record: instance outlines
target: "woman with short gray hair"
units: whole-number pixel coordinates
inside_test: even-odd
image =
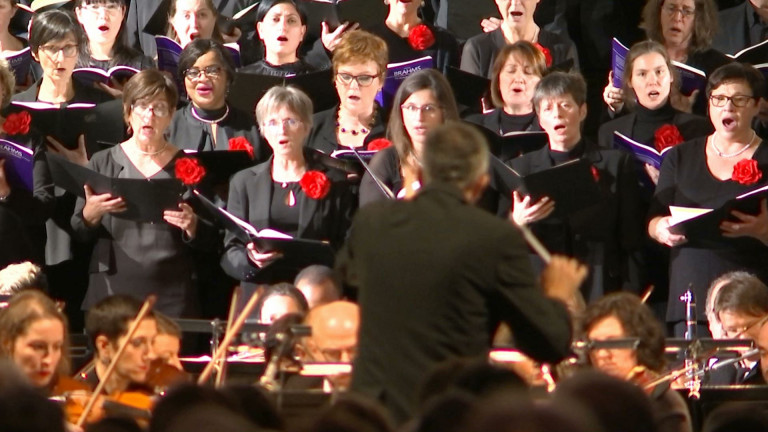
[[[273,151],[273,156],[264,163],[237,173],[230,183],[228,211],[260,230],[268,228],[287,234],[295,238],[325,241],[336,247],[340,246],[346,234],[352,207],[344,173],[324,166],[313,157],[316,153],[304,147],[312,122],[312,103],[308,96],[296,88],[288,86],[271,88],[256,106],[256,117],[262,134]],[[291,256],[285,257],[272,251],[258,250],[253,242],[245,244],[231,232],[227,232],[225,239],[225,252],[221,262],[224,269],[230,276],[245,282],[267,283],[282,280],[292,280],[301,268],[296,266]],[[311,264],[304,260],[303,265]]]

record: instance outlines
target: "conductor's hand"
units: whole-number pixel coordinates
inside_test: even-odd
[[[662,217],[653,219],[649,225],[652,229],[651,235],[659,243],[672,247],[685,243],[687,240],[684,235],[675,234],[670,232],[669,228],[671,224],[671,217],[669,216]]]
[[[719,227],[723,232],[723,236],[728,237],[737,237],[748,236],[753,237],[768,245],[768,205],[765,199],[761,199],[760,212],[756,215],[752,215],[735,210],[731,211],[731,215],[737,219],[736,221],[723,221]]]
[[[89,186],[85,184],[84,188],[85,196],[85,205],[83,209],[83,218],[88,226],[95,226],[99,224],[103,216],[108,213],[117,213],[125,211],[127,207],[125,203],[121,197],[113,197],[110,193],[96,195]]]
[[[523,226],[546,218],[555,210],[555,202],[548,197],[544,197],[533,204],[532,199],[529,195],[524,197],[518,192],[514,190],[513,195],[513,206],[509,216],[515,224]]]
[[[246,247],[249,259],[259,268],[263,268],[270,264],[283,256],[281,254],[276,252],[260,253],[257,249],[254,243],[250,242]]]
[[[613,112],[619,112],[623,109],[624,103],[624,93],[622,89],[613,86],[613,73],[611,70],[608,77],[608,83],[604,89],[603,95],[604,101],[609,107]]]
[[[481,26],[484,33],[489,33],[494,31],[500,27],[502,21],[498,18],[494,17],[489,17],[481,21]]]
[[[170,224],[182,229],[185,233],[187,237],[191,239],[195,237],[198,219],[193,210],[187,203],[180,203],[179,206],[180,211],[165,210],[163,216],[164,220]]]
[[[551,260],[542,273],[541,277],[541,281],[544,292],[548,297],[554,298],[562,301],[569,305],[573,304],[580,295],[579,288],[586,277],[588,273],[587,267],[577,261],[577,260],[563,256],[553,256]]]

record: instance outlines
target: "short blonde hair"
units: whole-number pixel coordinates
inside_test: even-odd
[[[11,97],[14,93],[16,82],[15,76],[11,70],[9,64],[4,58],[0,58],[0,86],[3,92],[3,96],[0,102],[0,107],[4,107],[10,103]]]
[[[267,91],[267,92],[256,105],[255,113],[259,127],[262,127],[268,116],[273,113],[284,107],[290,110],[296,114],[301,122],[309,129],[312,127],[313,121],[312,117],[313,113],[313,105],[311,100],[304,92],[297,88],[289,85],[290,86],[276,86]]]
[[[382,80],[387,70],[388,58],[388,47],[385,41],[379,37],[363,30],[356,30],[344,33],[339,43],[333,52],[333,58],[332,58],[334,74],[338,73],[338,69],[340,65],[355,63],[364,63],[372,60],[377,66],[379,76]]]

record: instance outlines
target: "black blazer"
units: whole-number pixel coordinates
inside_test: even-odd
[[[306,145],[308,147],[329,154],[338,149],[338,142],[336,132],[336,123],[339,106],[337,105],[330,109],[316,113],[313,117],[313,126],[309,134]],[[373,125],[368,135],[364,140],[365,145],[375,139],[384,137],[386,133],[386,117],[384,116],[383,109],[379,107],[376,112],[376,117]]]
[[[708,118],[675,110],[676,112],[671,123],[677,126],[685,141],[698,137],[708,135],[714,130]],[[598,135],[598,143],[601,148],[613,148],[614,132],[618,132],[631,138],[634,124],[637,117],[637,113],[631,113],[605,123],[600,127]]]
[[[229,150],[229,139],[236,137],[245,137],[250,142],[254,149],[254,158],[258,161],[263,161],[271,154],[271,150],[267,144],[262,141],[255,119],[252,115],[231,106],[229,107],[230,111],[226,118],[218,124],[215,148],[211,136],[212,129],[210,125],[196,119],[191,112],[193,104],[189,103],[182,108],[176,111],[168,130],[169,141],[181,149],[198,151]]]
[[[492,32],[480,34],[469,39],[464,46],[461,61],[461,70],[492,79],[492,67],[498,51],[507,43],[500,28]],[[552,66],[556,67],[569,60],[573,60],[572,70],[579,70],[579,62],[576,47],[572,41],[563,36],[542,29],[539,34],[539,43],[550,50],[552,58]]]
[[[329,241],[333,247],[339,247],[343,241],[350,223],[352,209],[351,200],[345,174],[340,171],[334,170],[311,160],[305,151],[308,169],[323,171],[332,183],[331,189],[327,196],[318,200],[307,197],[301,190],[296,196],[297,204],[300,208],[300,219],[296,238]],[[238,173],[231,179],[227,208],[229,212],[249,223],[258,230],[270,227],[270,209],[272,198],[272,158],[263,163]],[[222,266],[227,274],[236,279],[249,282],[275,282],[264,280],[273,276],[280,264],[280,260],[260,270],[249,261],[245,245],[230,232],[225,234],[225,252],[221,259]]]
[[[412,201],[382,201],[361,209],[356,217],[347,242],[337,258],[337,268],[348,286],[357,288],[362,313],[357,356],[354,363],[351,389],[382,401],[401,420],[413,414],[417,406],[416,390],[425,373],[446,360],[464,357],[484,358],[490,346],[492,333],[499,321],[507,321],[511,325],[519,348],[539,361],[556,361],[568,353],[570,336],[568,316],[561,304],[543,296],[532,271],[524,240],[508,221],[500,220],[465,202],[457,188],[446,184],[431,184],[425,186]]]
[[[742,4],[726,9],[720,11],[718,15],[718,30],[713,39],[712,43],[712,47],[723,53],[734,54],[743,49],[751,45],[747,20],[747,14],[755,12],[748,0],[745,0]]]
[[[627,285],[637,291],[641,288],[639,280],[635,280],[639,264],[636,254],[641,246],[645,233],[644,223],[645,215],[641,206],[641,198],[635,165],[629,155],[617,150],[599,148],[591,142],[584,142],[584,152],[581,158],[587,160],[598,170],[600,187],[603,198],[601,203],[579,211],[564,218],[552,216],[531,225],[531,229],[550,251],[575,256],[592,267],[587,285],[588,293],[599,296],[603,293],[618,290]],[[511,160],[508,164],[523,176],[550,168],[554,166],[547,147]],[[596,269],[601,269],[600,274],[595,274]]]

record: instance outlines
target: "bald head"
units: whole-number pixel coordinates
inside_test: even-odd
[[[319,306],[311,310],[306,319],[306,324],[312,328],[312,334],[307,341],[307,349],[311,360],[323,362],[352,362],[357,346],[357,336],[359,325],[359,308],[356,304],[345,301],[336,301]]]

